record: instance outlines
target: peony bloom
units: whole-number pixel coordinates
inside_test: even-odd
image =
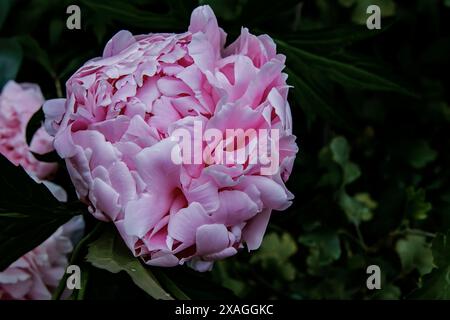
[[[209,270],[215,260],[233,256],[245,243],[249,251],[260,247],[272,210],[285,210],[291,203],[293,196],[286,188],[284,183],[290,175],[297,149],[292,130],[292,120],[287,98],[288,93],[287,76],[283,72],[285,57],[277,53],[273,40],[267,35],[255,36],[243,27],[240,37],[228,47],[224,47],[226,36],[208,5],[194,9],[188,31],[181,34],[151,34],[134,36],[126,31],[120,31],[107,44],[101,57],[88,61],[66,82],[67,98],[48,101],[44,106],[46,131],[55,136],[54,146],[59,155],[64,159],[80,199],[87,204],[92,214],[99,219],[113,222],[135,256],[141,257],[148,265],[173,266],[186,262],[199,271]],[[173,139],[178,128],[192,133],[198,123],[205,129],[213,129],[223,135],[214,145],[230,147],[225,132],[229,129],[277,130],[279,137],[276,150],[277,170],[270,175],[261,175],[261,162],[223,163],[221,156],[211,153],[207,161],[188,163],[179,160],[187,155],[180,142]],[[240,146],[254,151],[257,141],[252,137]],[[203,150],[209,146],[203,141],[192,141]]]
[[[56,163],[47,163],[38,161],[30,151],[40,154],[44,154],[53,150],[52,144],[54,139],[41,127],[34,135],[29,147],[26,141],[26,127],[33,114],[40,109],[44,102],[44,98],[38,86],[33,84],[18,84],[13,81],[9,81],[4,87],[0,95],[0,153],[10,161],[16,165],[21,165],[28,172],[40,179],[44,179],[56,171],[57,167]]]
[[[68,263],[67,255],[72,251],[74,243],[79,240],[82,231],[84,227],[83,218],[80,216],[74,218],[64,225],[59,228],[52,236],[36,248],[26,254],[13,263],[4,271],[0,273],[0,300],[51,300],[52,292],[57,286],[64,273]]]

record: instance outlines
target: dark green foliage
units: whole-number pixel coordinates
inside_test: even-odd
[[[7,159],[0,155],[0,184],[1,189],[0,206],[0,270],[3,270],[25,253],[33,249],[48,238],[59,226],[68,221],[71,217],[82,213],[83,207],[78,203],[62,203],[58,202],[44,185],[36,183],[21,167],[17,167],[10,163]]]
[[[21,64],[23,56],[22,49],[20,45],[16,39],[12,38],[0,38],[0,88],[10,79],[14,79],[16,76]]]

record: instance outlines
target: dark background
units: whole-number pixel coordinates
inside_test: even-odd
[[[136,34],[163,31],[176,32],[186,30],[192,9],[201,4],[211,5],[231,43],[239,34],[242,25],[255,34],[267,33],[277,41],[277,50],[287,56],[288,83],[293,86],[289,99],[293,115],[294,130],[300,149],[288,187],[296,196],[293,206],[284,212],[273,214],[262,248],[251,254],[245,252],[217,264],[212,272],[200,275],[183,267],[162,271],[191,298],[212,298],[226,296],[254,298],[303,299],[349,299],[450,298],[450,245],[445,244],[450,226],[450,148],[449,133],[450,1],[424,0],[410,1],[388,0],[334,0],[288,1],[244,0],[157,1],[133,0],[124,1],[66,0],[0,0],[0,87],[9,79],[40,84],[46,99],[64,95],[64,84],[70,75],[87,60],[100,55],[108,39],[122,28]],[[113,274],[87,265],[91,270],[84,299],[145,297],[145,293],[133,285],[126,274]],[[369,4],[379,4],[383,18],[380,30],[368,30],[364,24],[368,16],[365,11]],[[373,264],[381,266],[382,290],[369,291],[366,286],[366,267]],[[67,30],[66,7],[76,3],[81,9],[81,30]]]

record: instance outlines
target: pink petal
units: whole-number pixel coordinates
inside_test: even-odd
[[[48,133],[53,136],[55,135],[57,131],[56,124],[61,122],[63,115],[66,110],[65,105],[66,99],[53,99],[45,102],[43,106],[43,110],[45,115],[45,127]]]
[[[217,220],[229,226],[239,224],[246,221],[250,219],[258,213],[258,207],[254,201],[245,193],[241,191],[235,190],[224,190],[219,193],[220,204],[220,208],[213,215]]]
[[[145,263],[148,265],[154,266],[165,267],[173,267],[178,265],[179,261],[179,259],[174,255],[168,252],[159,251],[159,252],[152,254],[151,259],[152,260],[147,260]]]
[[[135,42],[135,40],[133,36],[130,32],[125,30],[122,30],[117,33],[110,39],[105,47],[103,54],[103,58],[111,57],[117,54],[118,54],[126,48]]]
[[[211,218],[199,203],[193,202],[186,208],[180,210],[173,216],[169,222],[168,229],[169,236],[188,245],[191,245],[195,243],[195,237],[197,229],[201,226],[212,222]]]
[[[284,188],[270,178],[262,176],[246,176],[243,180],[241,186],[245,187],[249,185],[255,185],[260,193],[261,200],[264,204],[266,208],[278,210],[284,210],[291,205],[292,202],[289,200]]]
[[[218,51],[217,54],[219,53],[225,42],[226,35],[221,28],[218,27],[217,20],[212,9],[207,5],[197,7],[192,13],[191,16],[190,24],[188,29],[191,33],[195,34],[200,32],[205,34],[207,41],[211,43],[214,48]]]
[[[146,234],[167,214],[173,199],[170,195],[159,195],[155,194],[151,195],[144,194],[140,199],[128,202],[125,209],[124,226],[126,234],[142,238]]]
[[[230,257],[234,255],[238,252],[234,247],[228,247],[223,250],[219,252],[203,256],[202,258],[205,260],[210,261],[212,261],[224,259]]]
[[[257,214],[246,226],[243,231],[242,235],[244,242],[246,242],[249,251],[258,249],[260,246],[271,215],[271,209],[264,209],[261,213]]]
[[[224,224],[210,224],[208,225],[204,225],[199,227],[196,232],[196,247],[198,255],[206,255],[215,253],[219,252],[223,250],[229,246],[228,231]]]
[[[136,167],[139,174],[147,185],[148,189],[156,194],[163,196],[171,192],[179,186],[180,166],[175,164],[172,157],[177,157],[178,164],[180,162],[179,155],[179,148],[177,144],[169,139],[165,139],[150,147],[143,149],[136,157]]]
[[[113,221],[116,219],[121,209],[121,208],[118,202],[119,198],[119,194],[109,185],[97,178],[95,178],[92,187],[92,197],[95,202],[94,204],[98,210],[102,211]]]

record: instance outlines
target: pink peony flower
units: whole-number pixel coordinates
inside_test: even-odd
[[[52,144],[54,139],[41,127],[34,135],[29,147],[26,141],[26,128],[29,121],[33,115],[44,104],[44,98],[38,86],[33,84],[18,84],[13,81],[8,81],[0,95],[0,153],[10,161],[16,165],[20,165],[29,173],[40,179],[46,178],[57,170],[57,163],[46,163],[38,161],[30,151],[40,154],[44,154],[53,150]]]
[[[81,200],[86,203],[94,216],[101,220],[113,222],[135,256],[141,257],[148,265],[173,266],[186,262],[199,271],[210,270],[214,261],[234,255],[245,243],[249,251],[260,247],[272,210],[285,210],[291,203],[293,196],[286,188],[284,183],[290,175],[297,149],[292,130],[292,120],[287,98],[288,93],[287,76],[283,72],[285,57],[277,53],[273,40],[267,35],[255,36],[243,27],[240,38],[224,49],[225,36],[209,6],[202,6],[193,11],[188,31],[181,34],[151,34],[134,36],[126,31],[120,31],[107,44],[101,57],[88,61],[67,82],[67,98],[48,101],[44,106],[47,132],[55,136],[54,146],[59,155],[65,159],[69,173]],[[228,146],[225,134],[227,129],[276,129],[279,133],[278,149],[271,150],[277,155],[277,170],[270,175],[261,175],[261,162],[225,164],[212,153],[210,159],[196,163],[179,162],[185,151],[173,137],[174,132],[181,128],[191,133],[198,122],[206,129],[215,129],[224,134],[215,145]],[[256,144],[253,137],[243,145],[253,151]],[[203,142],[193,141],[204,150],[208,146]]]
[[[68,263],[67,255],[73,250],[73,244],[79,240],[80,234],[84,227],[83,218],[80,216],[74,218],[60,228],[48,239],[36,248],[26,254],[13,263],[4,271],[0,273],[0,300],[47,300],[51,299],[52,292],[57,286],[64,273]]]

